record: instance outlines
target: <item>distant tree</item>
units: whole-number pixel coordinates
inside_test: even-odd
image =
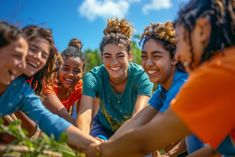
[[[138,63],[136,64],[141,64],[141,50],[139,46],[140,35],[134,35],[131,47],[132,48],[133,62]]]
[[[102,63],[101,57],[98,49],[93,50],[89,49],[87,49],[86,51],[85,49],[86,63],[85,68],[85,72],[89,71],[96,66],[101,65]]]

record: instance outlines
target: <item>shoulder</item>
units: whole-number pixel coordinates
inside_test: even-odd
[[[92,81],[92,82],[96,81],[100,82],[98,81],[104,80],[102,79],[108,77],[108,74],[104,66],[105,65],[101,65],[99,66],[98,66],[94,68],[85,74],[83,78],[83,84],[86,84],[88,82]]]
[[[17,78],[10,84],[9,88],[11,88],[17,92],[19,91],[23,91],[28,89],[32,90],[31,89],[30,85],[29,85],[24,77],[21,76]]]
[[[83,85],[83,81],[81,80],[79,80],[75,86],[75,91],[77,91],[81,90]]]
[[[189,74],[187,72],[176,70],[175,75],[174,73],[173,85],[171,86],[179,85],[180,85],[180,86],[184,84],[188,79]]]

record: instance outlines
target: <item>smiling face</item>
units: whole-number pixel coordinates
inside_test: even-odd
[[[0,56],[1,60],[0,65],[0,84],[5,85],[7,85],[17,77],[22,74],[24,69],[26,66],[26,60],[25,60],[28,50],[28,45],[25,39],[21,37],[19,39],[2,48],[0,48]]]
[[[80,80],[83,74],[84,62],[78,57],[69,57],[65,59],[64,60],[62,66],[59,72],[59,80],[63,88],[68,89],[73,88],[76,83]]]
[[[42,69],[46,64],[50,53],[50,46],[48,41],[41,37],[37,37],[33,39],[32,39],[29,44],[29,51],[26,59],[27,61],[27,66],[25,70],[25,74],[28,76],[32,76]]]
[[[106,46],[105,44],[102,54],[103,62],[105,67],[109,74],[109,78],[114,82],[116,82],[124,80],[127,78],[128,68],[128,64],[131,59],[131,55],[122,47],[114,44],[107,44]]]
[[[175,66],[175,62],[172,58],[171,60],[170,54],[163,46],[160,42],[153,39],[149,39],[145,44],[143,47],[142,54],[142,65],[144,69],[149,76],[150,80],[154,83],[160,83],[163,87],[167,89],[171,82],[172,81],[170,81],[173,76],[174,72],[176,68]]]

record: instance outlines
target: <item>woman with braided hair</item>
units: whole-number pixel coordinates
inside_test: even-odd
[[[132,26],[124,19],[120,20],[115,18],[116,19],[109,19],[106,27],[104,31],[104,36],[100,45],[100,49],[103,62],[103,65],[96,67],[86,74],[83,79],[83,94],[81,100],[80,109],[77,120],[79,128],[88,134],[106,140],[127,120],[140,111],[145,105],[149,99],[153,86],[144,70],[138,65],[131,62],[132,58],[131,49],[131,42],[130,38],[133,30]],[[97,96],[99,103],[99,110],[93,121],[93,126],[90,132],[90,128],[92,120],[92,114],[94,110],[94,101]]]
[[[142,65],[144,69],[153,83],[158,84],[158,86],[156,90],[148,102],[149,106],[145,108],[134,117],[126,122],[110,139],[115,139],[123,134],[128,130],[136,128],[145,124],[149,122],[159,113],[161,113],[167,110],[170,104],[171,100],[175,97],[182,85],[186,82],[188,75],[184,70],[181,64],[177,63],[174,58],[175,50],[176,49],[175,32],[174,27],[172,22],[167,22],[163,23],[152,23],[146,27],[142,35],[141,39],[140,44],[142,44]],[[168,155],[175,155],[180,152],[175,150],[176,148],[168,152]],[[172,144],[169,148],[173,146]],[[183,145],[183,142],[180,144]]]
[[[72,108],[74,104],[78,107],[82,93],[82,80],[81,80],[83,73],[85,64],[84,63],[84,57],[82,52],[81,51],[82,46],[81,41],[75,38],[71,39],[68,45],[68,46],[69,47],[62,51],[61,55],[62,59],[62,64],[57,74],[58,74],[58,78],[53,80],[51,85],[47,85],[44,89],[43,92],[44,96],[43,96],[46,107],[51,111],[59,115],[75,125],[75,119],[73,119],[70,113]]]
[[[173,142],[175,142],[192,133],[209,146],[220,153],[229,156],[235,156],[235,118],[234,114],[235,108],[234,102],[235,102],[234,92],[235,84],[235,31],[235,0],[209,0],[205,1],[197,0],[191,0],[180,11],[177,19],[175,23],[176,29],[176,42],[177,48],[175,57],[184,64],[186,70],[190,72],[188,80],[183,86],[174,100],[172,100],[170,107],[167,111],[154,117],[151,122],[134,130],[129,131],[119,138],[105,142],[100,145],[91,145],[88,153],[90,156],[115,157],[125,156],[132,157],[140,157],[154,150],[159,149]],[[199,154],[191,154],[197,156],[214,156],[214,153],[200,150]]]

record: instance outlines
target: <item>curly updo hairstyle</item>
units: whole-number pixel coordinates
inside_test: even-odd
[[[128,53],[128,55],[131,51],[131,36],[133,32],[133,28],[131,24],[125,19],[122,19],[114,18],[112,19],[108,19],[107,25],[103,32],[104,34],[104,35],[100,44],[100,48],[101,54],[102,54],[104,46],[108,44],[114,44],[123,47]]]
[[[145,29],[141,37],[141,39],[139,43],[143,50],[145,43],[151,39],[156,40],[154,41],[158,42],[169,52],[171,59],[173,59],[175,54],[176,46],[175,31],[173,22],[168,22],[170,21],[163,23],[152,23],[148,26]],[[176,66],[178,70],[184,71],[184,69],[180,62]]]

